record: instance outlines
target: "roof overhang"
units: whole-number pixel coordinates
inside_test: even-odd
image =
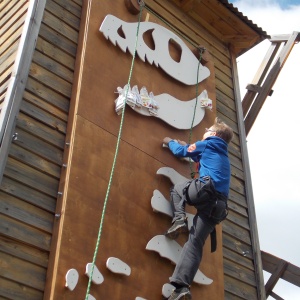
[[[270,36],[264,31],[245,16],[236,8],[226,0],[170,0],[190,17],[200,25],[205,28],[225,44],[229,45],[236,56],[240,56],[241,55],[256,45]]]

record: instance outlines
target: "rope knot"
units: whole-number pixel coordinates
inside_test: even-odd
[[[206,50],[207,49],[203,46],[198,46],[197,48],[201,56]]]
[[[141,7],[145,7],[145,2],[142,0],[137,0],[137,1],[140,6]]]

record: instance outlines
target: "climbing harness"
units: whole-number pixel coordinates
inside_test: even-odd
[[[96,257],[97,256],[101,238],[102,228],[103,226],[105,213],[111,186],[115,167],[118,154],[121,137],[122,129],[124,121],[125,109],[125,104],[124,106],[121,118],[120,125],[115,153],[112,167],[111,171],[107,190],[103,206],[102,212],[96,244],[94,253],[93,258],[91,271],[89,275],[89,279],[86,293],[85,300],[88,300],[94,269],[95,265]],[[142,13],[144,6],[145,6],[144,1],[140,0],[138,2],[140,6],[140,10],[138,20],[137,30],[136,34],[135,47],[134,53],[132,57],[132,61],[127,85],[125,101],[127,97],[131,79],[133,70],[137,47],[138,37]]]

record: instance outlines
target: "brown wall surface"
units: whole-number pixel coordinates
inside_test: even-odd
[[[117,86],[123,87],[128,81],[132,57],[128,52],[124,53],[104,37],[99,28],[105,16],[111,14],[127,22],[137,22],[139,16],[130,14],[122,1],[92,1],[90,11],[88,6],[84,6],[87,25],[84,32],[84,19],[82,22],[80,59],[77,63],[78,83],[73,92],[71,111],[73,115],[69,124],[67,136],[70,140],[70,146],[65,158],[67,167],[63,174],[60,186],[63,193],[56,212],[62,215],[55,222],[55,236],[53,243],[45,299],[75,299],[84,299],[89,278],[84,274],[86,264],[92,262],[99,228],[100,221],[114,156],[121,117],[114,112]],[[148,299],[156,299],[161,296],[162,285],[168,281],[174,267],[167,259],[160,257],[158,253],[145,250],[147,243],[156,235],[163,234],[170,225],[170,218],[162,214],[153,212],[150,202],[154,189],[160,190],[168,200],[171,184],[169,180],[156,173],[159,168],[166,166],[171,167],[188,178],[190,171],[189,164],[174,158],[167,149],[162,147],[162,139],[166,136],[188,141],[190,131],[175,129],[155,117],[144,117],[126,106],[125,116],[119,151],[107,204],[97,257],[95,264],[104,276],[104,282],[100,285],[92,285],[90,293],[97,299],[105,298],[112,299],[134,299],[139,296]],[[168,93],[181,100],[190,100],[196,96],[196,86],[186,86],[173,79],[160,69],[136,57],[130,86],[137,84],[140,88],[144,85],[155,94]],[[218,250],[211,255],[209,239],[205,246],[201,270],[207,276],[215,281],[209,286],[193,284],[191,288],[194,299],[224,299],[223,265],[221,228],[218,227]],[[193,140],[201,138],[205,128],[211,125],[216,115],[214,62],[210,61],[206,65],[211,71],[211,76],[199,85],[199,92],[206,88],[213,103],[213,111],[206,110],[203,121],[193,129]],[[131,275],[128,277],[110,272],[105,265],[108,257],[116,257],[127,263],[131,268]],[[66,272],[73,267],[78,271],[80,276],[78,285],[72,293],[64,287]],[[142,18],[167,26],[144,10]],[[183,245],[186,235],[178,240]],[[189,212],[196,213],[190,207]]]

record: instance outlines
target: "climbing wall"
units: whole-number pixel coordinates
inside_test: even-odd
[[[81,30],[81,48],[78,54],[77,67],[77,83],[73,92],[68,132],[69,143],[66,148],[64,160],[67,166],[63,172],[60,187],[62,194],[59,201],[45,296],[54,299],[84,299],[87,292],[90,270],[86,265],[92,262],[96,250],[93,280],[89,289],[90,299],[161,299],[164,285],[173,271],[176,257],[188,236],[183,234],[175,243],[168,240],[162,235],[171,224],[168,202],[170,186],[179,178],[190,178],[190,166],[188,162],[173,157],[167,148],[162,147],[162,140],[165,136],[188,141],[190,132],[188,127],[181,129],[181,123],[192,123],[195,101],[188,111],[175,103],[188,102],[196,98],[196,89],[200,94],[205,90],[212,105],[212,110],[197,106],[197,115],[201,114],[199,121],[192,131],[192,140],[201,139],[205,128],[211,126],[216,115],[216,102],[213,59],[207,51],[201,65],[206,73],[197,86],[197,73],[195,73],[195,84],[188,84],[171,75],[168,65],[163,68],[137,56],[134,62],[130,84],[145,87],[152,92],[158,103],[157,111],[160,117],[140,113],[139,109],[126,105],[121,137],[109,194],[105,201],[115,153],[122,114],[117,114],[115,101],[118,97],[117,88],[125,86],[131,73],[132,54],[120,47],[99,30],[107,15],[112,15],[123,22],[118,28],[118,36],[125,40],[126,23],[136,23],[129,31],[135,41],[138,16],[130,13],[122,1],[89,1],[84,8]],[[210,240],[206,243],[197,281],[192,284],[191,291],[195,299],[224,299],[221,227],[218,226],[218,250],[210,254]],[[198,52],[193,46],[182,38],[176,42],[168,42],[166,48],[158,51],[151,28],[141,27],[143,40],[148,49],[158,61],[163,53],[179,65],[183,56]],[[171,29],[161,19],[144,9],[140,22],[151,22],[158,25],[159,30],[164,34]],[[166,120],[169,111],[174,114],[173,124]],[[202,41],[200,31],[198,40],[193,42],[200,45]],[[188,212],[191,216],[196,212],[189,206]],[[183,69],[194,69],[188,63]],[[95,250],[96,240],[100,240],[99,247]],[[182,22],[177,19],[179,30]],[[196,65],[199,58],[196,54]],[[181,41],[188,47],[183,47]],[[101,218],[103,222],[99,229]]]

